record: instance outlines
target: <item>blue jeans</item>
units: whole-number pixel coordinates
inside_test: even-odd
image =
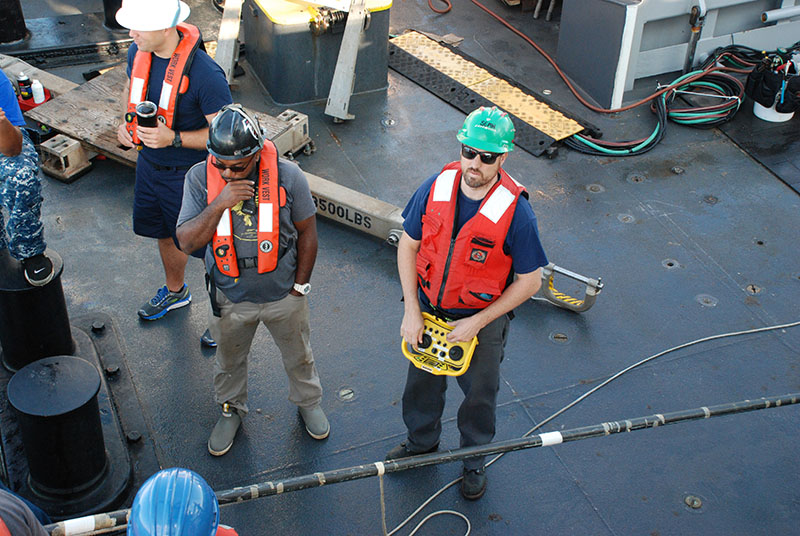
[[[27,133],[23,130],[22,152],[13,158],[0,155],[0,202],[9,214],[8,222],[4,225],[3,215],[0,211],[0,249],[8,248],[12,256],[21,260],[43,253],[46,247],[43,235],[43,225],[40,220],[42,199],[39,172],[39,159],[33,144]]]
[[[497,394],[499,390],[499,368],[502,360],[510,321],[508,315],[503,315],[486,326],[478,334],[478,343],[467,372],[455,378],[465,397],[459,408],[457,420],[460,436],[460,447],[490,444],[495,434]],[[434,375],[420,369],[409,363],[407,379],[403,396],[403,418],[408,430],[407,448],[413,452],[422,452],[433,448],[439,441],[441,433],[441,418],[445,404],[445,394],[447,387],[447,376]],[[484,456],[464,460],[464,468],[477,469],[484,467]]]

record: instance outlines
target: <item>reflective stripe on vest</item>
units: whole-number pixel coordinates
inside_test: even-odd
[[[176,49],[173,53],[166,70],[159,100],[157,116],[167,127],[172,128],[177,107],[179,96],[188,90],[189,82],[188,73],[195,53],[201,42],[200,33],[197,27],[189,24],[182,23],[177,25],[177,29],[180,33],[180,40]],[[127,129],[135,144],[139,144],[136,128],[137,124],[136,115],[136,106],[147,98],[147,94],[153,53],[137,50],[131,69],[129,96],[126,115]]]
[[[272,272],[277,265],[280,227],[279,223],[280,207],[286,204],[285,190],[279,186],[277,149],[271,141],[266,139],[260,154],[258,178],[258,213],[257,217],[258,255],[258,273]],[[234,247],[232,218],[230,209],[226,209],[221,217],[212,240],[212,251],[218,268],[222,273],[231,277],[239,277],[238,261]],[[213,155],[208,155],[206,163],[207,187],[209,204],[218,196],[226,184],[218,169],[212,165]]]
[[[453,239],[453,232],[456,216],[456,203],[461,177],[460,161],[447,164],[433,183],[422,222],[422,236],[416,262],[418,281],[423,291],[433,305],[445,309],[483,309],[500,296],[508,283],[512,268],[512,258],[504,252],[504,243],[513,218],[518,198],[526,189],[500,168],[500,180],[492,187],[484,198],[476,214],[465,223]]]

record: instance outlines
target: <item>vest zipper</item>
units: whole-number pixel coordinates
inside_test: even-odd
[[[452,226],[450,245],[443,273],[437,300],[436,306],[440,307],[441,305],[451,262],[458,231],[457,226],[459,215],[459,202],[458,204],[460,185],[460,174],[457,175],[458,181],[455,192],[455,203],[454,218]]]

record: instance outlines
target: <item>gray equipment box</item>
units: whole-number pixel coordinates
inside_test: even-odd
[[[286,105],[327,99],[336,65],[346,19],[343,12],[333,12],[334,22],[329,30],[319,35],[313,35],[311,24],[319,18],[320,9],[282,0],[245,0],[242,16],[243,20],[247,62],[277,105]],[[385,89],[388,84],[388,37],[391,0],[367,0],[366,6],[370,13],[369,24],[363,35],[357,58],[353,94]]]

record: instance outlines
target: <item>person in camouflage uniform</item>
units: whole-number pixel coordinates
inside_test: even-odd
[[[43,226],[40,220],[42,198],[39,171],[39,160],[32,141],[25,130],[21,128],[25,123],[13,87],[7,77],[3,74],[0,78],[0,202],[8,213],[8,222],[4,225],[3,215],[0,211],[0,249],[9,249],[11,255],[22,262],[26,281],[35,286],[43,286],[52,280],[54,273],[52,262],[45,255],[46,244],[43,237]]]

